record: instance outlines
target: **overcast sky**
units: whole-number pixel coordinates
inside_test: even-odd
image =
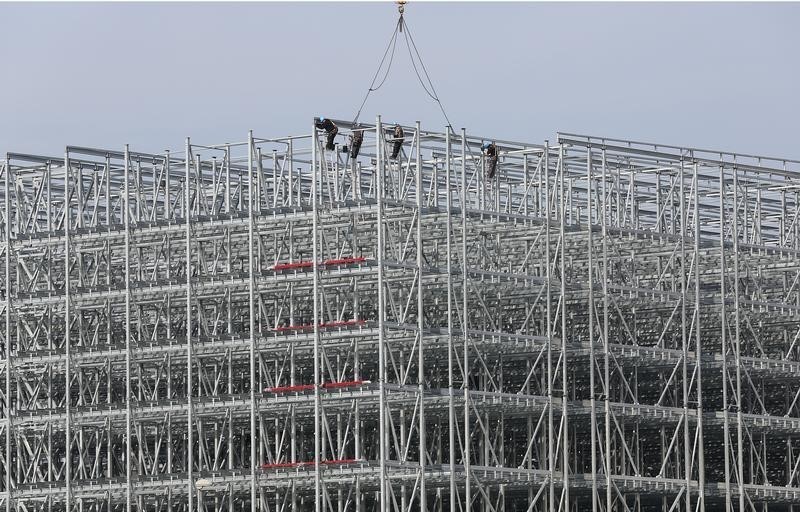
[[[800,159],[800,3],[761,4],[509,3],[411,3],[406,7],[406,19],[453,125],[479,135],[530,142],[553,141],[557,131],[579,133]],[[140,4],[0,4],[0,150],[60,155],[67,144],[119,149],[128,142],[134,150],[150,152],[182,147],[185,136],[200,144],[245,140],[248,128],[263,137],[307,133],[314,114],[352,120],[391,35],[397,16],[393,3]],[[385,87],[371,94],[361,119],[372,121],[379,112],[385,120],[412,123],[419,119],[428,130],[446,126],[439,109],[418,84],[404,44],[400,43]]]

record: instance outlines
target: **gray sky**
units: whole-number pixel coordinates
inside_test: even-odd
[[[800,3],[767,4],[685,3],[662,4],[566,3],[411,3],[406,7],[406,18],[453,125],[483,136],[538,142],[563,131],[800,159]],[[200,144],[245,140],[248,128],[265,137],[308,132],[313,115],[353,119],[397,20],[393,3],[141,4],[0,4],[0,150],[60,155],[67,144],[120,149],[125,142],[140,152],[182,147],[185,136]],[[417,82],[404,45],[399,44],[387,85],[371,95],[361,118],[412,123],[419,119],[427,129],[443,129],[446,122]]]

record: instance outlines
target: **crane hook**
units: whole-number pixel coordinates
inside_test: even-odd
[[[397,0],[399,14],[400,14],[398,22],[399,30],[402,34],[403,30],[403,23],[404,5],[406,4],[407,0]]]

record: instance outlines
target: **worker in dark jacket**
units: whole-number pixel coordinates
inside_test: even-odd
[[[393,135],[393,148],[391,158],[395,160],[398,156],[403,144],[404,140],[404,133],[402,127],[397,123],[394,128]]]
[[[338,127],[331,120],[324,117],[320,117],[315,120],[315,126],[319,129],[324,130],[327,136],[326,143],[326,150],[335,150],[334,140],[338,132]]]
[[[487,173],[487,176],[490,180],[494,177],[498,160],[497,148],[495,144],[488,142],[484,142],[482,146],[482,150],[484,154],[486,164],[485,168]]]
[[[359,129],[357,125],[353,130],[351,137],[351,158],[357,158],[363,141],[364,135],[364,129]]]

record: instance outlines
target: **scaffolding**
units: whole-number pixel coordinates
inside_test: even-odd
[[[799,511],[800,489],[800,162],[569,134],[541,145],[495,140],[500,161],[494,179],[486,179],[481,137],[448,129],[439,133],[408,125],[399,158],[391,158],[392,130],[377,118],[375,124],[339,122],[340,136],[364,129],[364,143],[357,159],[341,149],[326,151],[316,127],[307,135],[205,146],[186,140],[185,149],[157,154],[68,146],[62,158],[9,153],[0,164],[2,207],[2,397],[0,505],[7,511],[420,511]]]

